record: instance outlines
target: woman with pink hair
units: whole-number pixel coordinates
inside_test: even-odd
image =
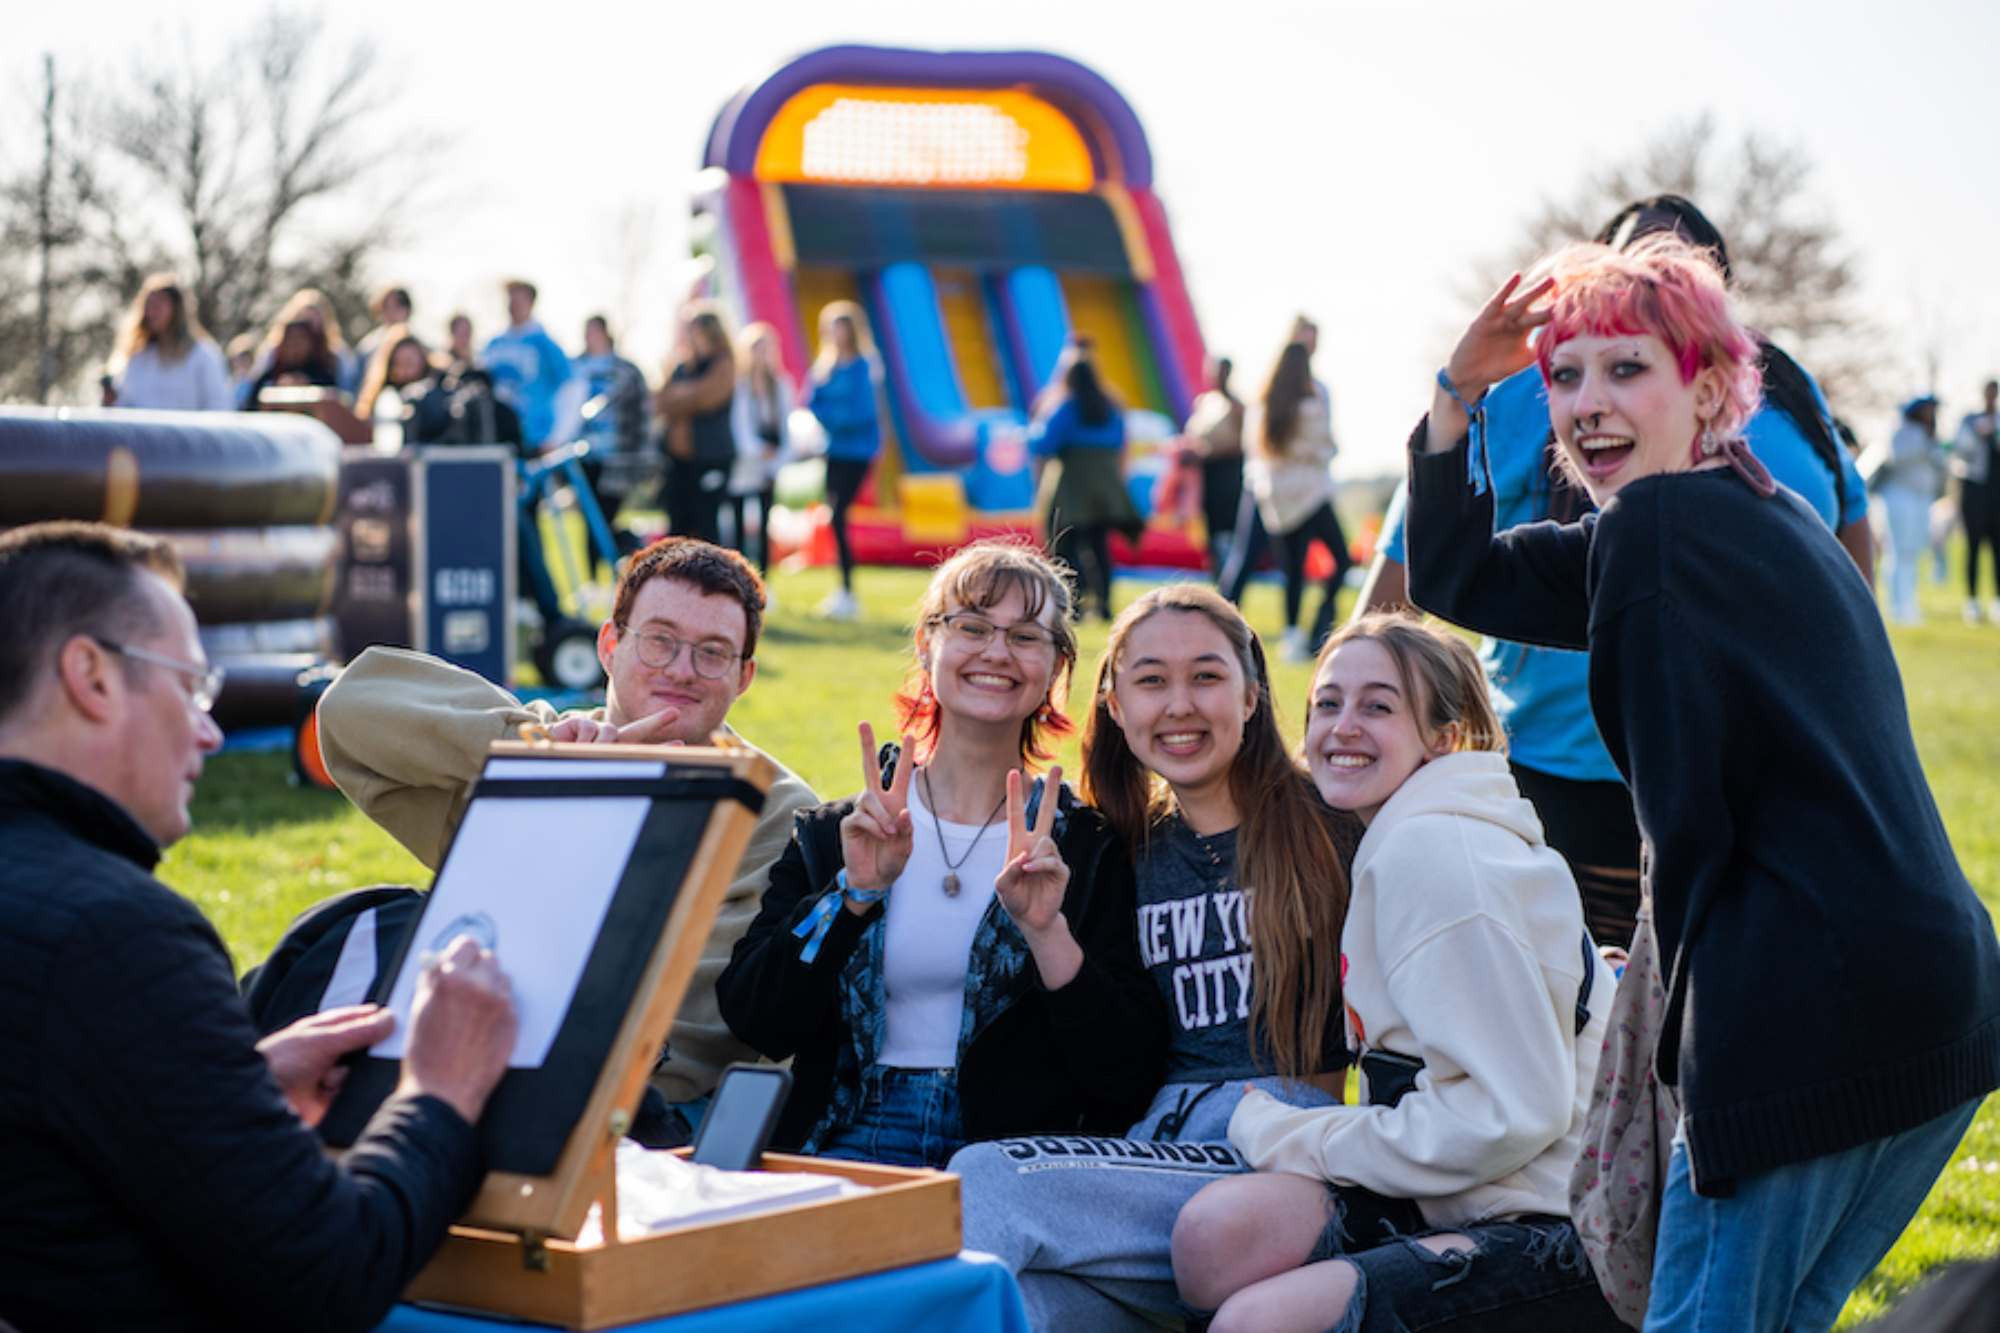
[[[1647,1329],[1826,1329],[1918,1208],[2000,1071],[2000,942],[1956,860],[1918,760],[1895,659],[1871,593],[1846,553],[1798,495],[1776,486],[1739,437],[1759,398],[1755,342],[1734,316],[1718,270],[1703,252],[1664,234],[1622,252],[1586,245],[1556,255],[1537,282],[1511,278],[1476,316],[1438,377],[1431,411],[1410,442],[1409,576],[1414,601],[1457,624],[1512,640],[1589,651],[1589,692],[1597,726],[1632,793],[1646,852],[1642,911],[1652,911],[1668,996],[1653,1063],[1682,1105],[1663,1192]],[[1561,459],[1599,508],[1575,523],[1539,522],[1495,534],[1483,459],[1468,445],[1486,388],[1534,361],[1541,366]]]

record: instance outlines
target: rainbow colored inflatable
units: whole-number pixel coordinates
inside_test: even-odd
[[[1155,193],[1150,148],[1133,109],[1102,76],[1071,60],[1040,52],[937,52],[842,45],[805,54],[729,101],[713,124],[695,194],[695,250],[712,258],[715,291],[739,321],[764,320],[777,329],[787,372],[803,384],[820,308],[836,298],[861,302],[882,351],[891,433],[851,528],[863,561],[913,564],[979,535],[1031,526],[1032,480],[1024,441],[1029,410],[1072,332],[1093,338],[1103,377],[1128,406],[1127,477],[1149,527],[1137,550],[1119,548],[1123,563],[1198,566],[1197,533],[1153,504],[1172,465],[1171,443],[1201,381],[1204,347],[1162,204]]]

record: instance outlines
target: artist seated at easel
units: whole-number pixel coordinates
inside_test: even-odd
[[[765,587],[753,567],[737,553],[693,538],[667,537],[633,556],[617,586],[612,616],[599,628],[598,655],[608,677],[605,708],[562,715],[542,701],[524,703],[481,677],[432,657],[404,650],[371,647],[354,661],[324,695],[319,707],[319,737],[327,769],[345,795],[428,866],[437,868],[493,741],[518,738],[524,724],[542,725],[551,741],[707,744],[756,675],[755,653],[766,603]],[[790,841],[794,814],[818,801],[803,781],[781,764],[669,1037],[667,1058],[652,1083],[687,1121],[667,1143],[691,1131],[723,1070],[731,1062],[757,1060],[757,1053],[731,1035],[717,1011],[714,984],[756,911],[771,868]]]
[[[824,1156],[939,1168],[968,1141],[1044,1131],[1118,1132],[1139,1115],[1164,1076],[1168,1024],[1163,1001],[1138,955],[1133,871],[1124,845],[1099,813],[1076,800],[1053,768],[1044,779],[1022,774],[1071,728],[1062,706],[1076,656],[1067,570],[1031,547],[994,539],[967,546],[938,568],[918,608],[911,686],[901,698],[903,746],[876,751],[871,727],[861,723],[862,793],[806,814],[716,992],[731,1027],[771,1059],[793,1058],[794,1085],[772,1142]]]
[[[474,1125],[505,1066],[516,1028],[508,982],[490,953],[460,937],[419,983],[400,1086],[340,1163],[328,1157],[313,1130],[343,1078],[339,1057],[389,1036],[395,1020],[373,1007],[327,1012],[258,1041],[220,939],[198,910],[151,875],[163,849],[187,832],[193,784],[222,737],[207,713],[221,682],[205,658],[173,548],[157,539],[88,523],[43,523],[0,535],[0,846],[0,973],[8,998],[0,1007],[0,1321],[22,1329],[366,1329],[376,1325],[470,1201],[485,1169]]]

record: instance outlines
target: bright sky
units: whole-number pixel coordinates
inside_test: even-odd
[[[1819,168],[1812,192],[1845,233],[1885,340],[1888,382],[1922,389],[1925,345],[1941,345],[1945,419],[1971,408],[1980,380],[2000,371],[2000,74],[2000,6],[1985,0],[1682,1],[1648,5],[1239,0],[1211,5],[1063,0],[674,3],[432,3],[428,0],[347,0],[329,9],[331,37],[371,33],[403,78],[406,115],[457,145],[433,162],[430,205],[410,216],[411,241],[386,259],[382,274],[412,286],[423,330],[464,305],[486,335],[503,321],[496,279],[517,271],[539,282],[544,322],[567,344],[579,342],[582,316],[600,307],[628,322],[623,349],[654,371],[684,268],[687,192],[712,115],[729,96],[803,50],[846,41],[950,49],[1051,49],[1095,67],[1133,103],[1151,139],[1157,176],[1207,342],[1259,379],[1296,309],[1320,320],[1319,374],[1330,384],[1348,474],[1387,472],[1429,392],[1429,377],[1470,314],[1459,292],[1474,258],[1505,250],[1542,196],[1565,195],[1587,167],[1620,158],[1668,124],[1712,112],[1726,143],[1750,128],[1803,147]],[[73,69],[118,70],[182,26],[207,35],[240,26],[260,7],[245,0],[186,5],[104,0],[11,13],[0,84],[24,102],[41,50]],[[649,216],[650,261],[622,293],[621,219]]]

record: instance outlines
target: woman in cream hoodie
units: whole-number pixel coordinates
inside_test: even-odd
[[[1371,1329],[1478,1314],[1481,1329],[1618,1329],[1567,1219],[1567,1185],[1589,1099],[1614,983],[1586,934],[1574,880],[1513,781],[1479,665],[1465,642],[1402,617],[1373,616],[1336,634],[1322,654],[1311,697],[1305,756],[1323,800],[1357,814],[1368,827],[1354,862],[1351,904],[1341,939],[1348,1044],[1363,1073],[1359,1105],[1300,1110],[1251,1091],[1234,1112],[1229,1136],[1260,1173],[1211,1184],[1182,1211],[1173,1240],[1176,1280],[1190,1305],[1217,1309],[1213,1329]]]

